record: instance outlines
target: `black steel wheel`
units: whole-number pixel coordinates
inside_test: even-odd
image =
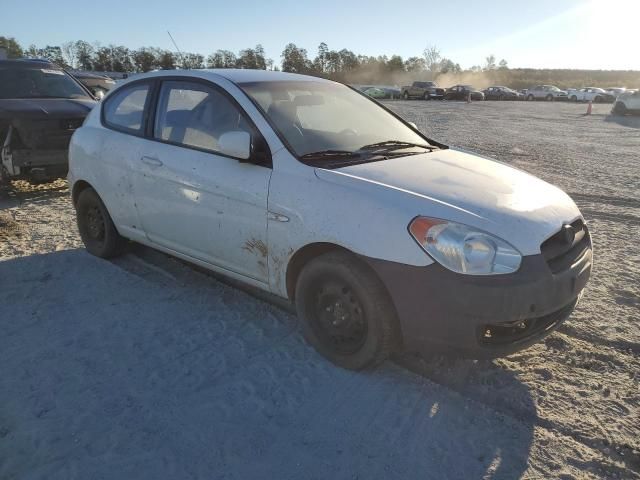
[[[376,365],[385,360],[398,346],[400,335],[395,310],[384,285],[371,269],[363,262],[347,252],[341,251],[334,251],[322,255],[312,260],[303,268],[296,282],[295,297],[296,310],[301,321],[305,337],[321,354],[334,363],[345,368],[357,370]]]
[[[91,188],[87,188],[80,193],[77,201],[76,208],[77,223],[81,238],[87,250],[92,254],[101,258],[111,258],[120,254],[126,244],[126,240],[119,235],[107,210],[97,193]]]
[[[316,335],[330,348],[337,354],[349,355],[358,351],[366,341],[367,327],[362,306],[358,298],[347,283],[339,278],[331,279],[327,278],[319,282],[314,290],[316,294],[315,307],[311,312],[309,320]]]

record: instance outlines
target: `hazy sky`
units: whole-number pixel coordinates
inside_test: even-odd
[[[484,63],[484,58],[490,54],[506,59],[511,67],[613,69],[640,69],[637,31],[640,26],[640,0],[533,0],[525,2],[509,0],[451,0],[434,2],[410,0],[325,0],[321,2],[305,2],[301,0],[249,0],[224,2],[208,0],[156,0],[149,2],[114,0],[92,3],[85,0],[11,0],[2,4],[2,34],[15,37],[24,47],[32,43],[42,46],[80,39],[103,44],[122,44],[132,48],[151,46],[174,49],[166,32],[170,30],[181,49],[206,55],[217,49],[239,50],[260,43],[265,47],[267,55],[278,63],[284,47],[289,41],[307,49],[312,59],[319,43],[325,41],[331,50],[344,48],[366,55],[399,54],[404,58],[421,55],[425,45],[436,45],[444,55],[466,68]]]

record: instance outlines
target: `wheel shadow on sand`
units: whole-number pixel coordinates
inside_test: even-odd
[[[299,335],[296,318],[286,311],[168,258],[151,263],[130,253],[115,263],[94,258],[81,249],[0,261],[0,393],[0,478],[279,478],[366,478],[503,479],[519,478],[526,472],[536,414],[529,391],[513,373],[488,364],[445,364],[434,360],[402,367],[391,361],[372,371],[352,372],[335,367],[316,354]],[[517,413],[507,408],[508,403],[517,405]]]
[[[638,129],[640,129],[640,115],[634,115],[636,116],[628,115],[622,115],[610,114],[605,117],[604,121],[609,122],[616,123],[622,126]]]

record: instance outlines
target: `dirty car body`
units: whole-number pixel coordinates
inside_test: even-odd
[[[456,351],[476,358],[506,355],[541,339],[569,316],[589,279],[592,258],[590,233],[575,203],[561,190],[510,166],[450,147],[428,138],[386,108],[342,84],[302,75],[244,70],[152,72],[117,87],[74,134],[71,144],[69,178],[81,233],[85,230],[84,203],[103,209],[108,218],[97,231],[139,242],[293,301],[304,326],[319,319],[308,334],[319,351],[338,364],[357,369],[383,360],[392,350],[427,351]],[[380,351],[370,342],[374,335],[395,339]],[[108,257],[114,252],[98,249],[96,255]],[[95,245],[88,235],[85,244]]]
[[[87,114],[96,103],[90,92],[62,69],[50,63],[41,61],[11,60],[0,62],[0,137],[1,159],[0,174],[4,177],[26,177],[39,180],[66,175],[68,164],[68,145],[72,134],[82,123]]]

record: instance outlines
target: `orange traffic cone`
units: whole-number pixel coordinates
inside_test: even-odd
[[[592,114],[592,103],[591,99],[588,103],[587,111],[585,115],[587,115],[587,116]]]

